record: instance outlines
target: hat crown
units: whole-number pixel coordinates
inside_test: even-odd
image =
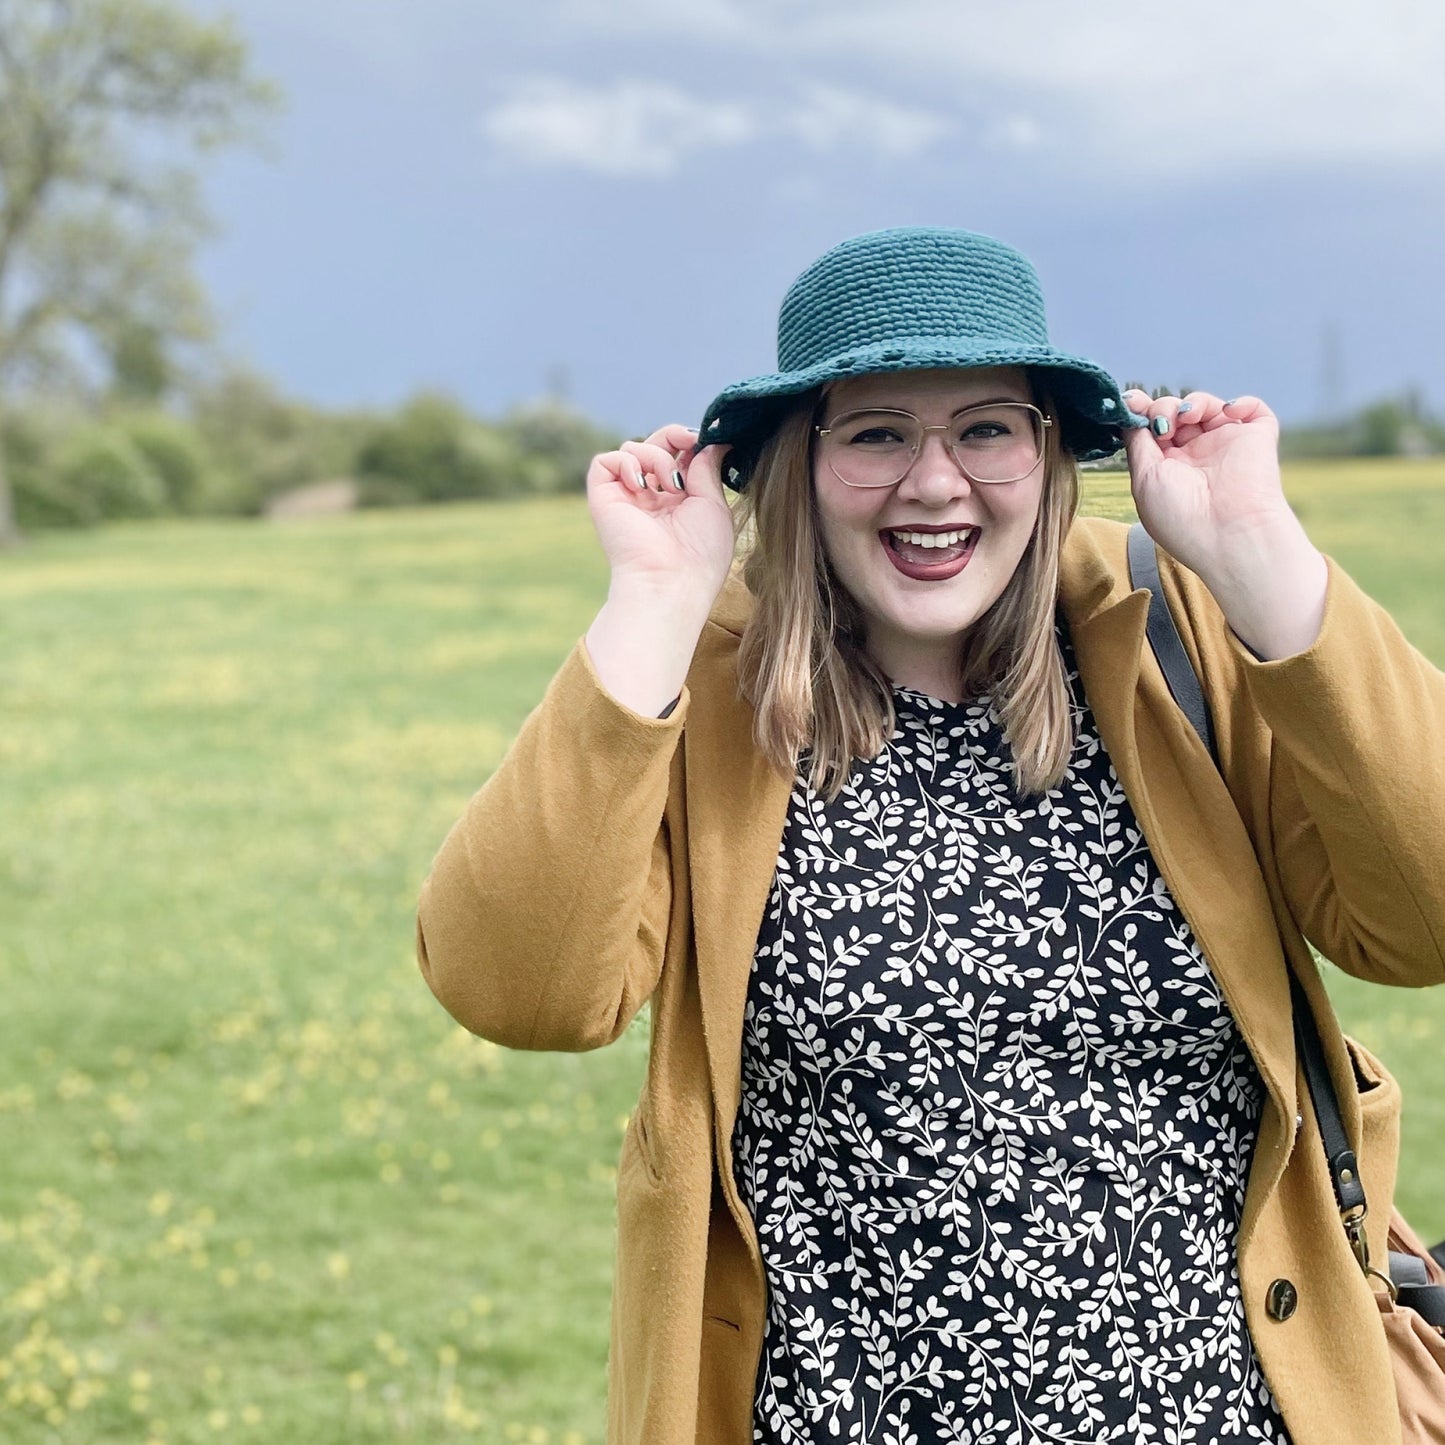
[[[802,370],[832,356],[895,341],[934,337],[1048,345],[1047,327],[1041,285],[1032,264],[1019,252],[993,238],[954,228],[893,228],[853,237],[828,251],[801,274],[786,293],[778,320],[778,366],[784,372]]]

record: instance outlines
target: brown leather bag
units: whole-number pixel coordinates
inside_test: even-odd
[[[1431,1316],[1445,1316],[1445,1270],[1396,1210],[1392,1215],[1389,1233],[1391,1280],[1423,1278],[1425,1285],[1397,1284],[1394,1295],[1382,1290],[1376,1295],[1393,1365],[1404,1445],[1445,1445],[1445,1321],[1431,1323]],[[1421,1287],[1436,1291],[1430,1299],[1441,1303],[1422,1312],[1407,1303]]]

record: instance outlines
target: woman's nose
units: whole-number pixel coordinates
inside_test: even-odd
[[[957,496],[969,494],[972,484],[960,467],[944,433],[940,430],[925,433],[918,452],[899,486],[899,493],[917,496],[920,500],[936,502],[948,501]]]

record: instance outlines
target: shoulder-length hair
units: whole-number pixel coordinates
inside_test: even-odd
[[[824,550],[812,479],[813,432],[823,395],[817,389],[800,397],[764,449],[736,512],[745,550],[742,575],[756,603],[740,644],[739,688],[755,710],[754,737],[761,750],[780,771],[794,772],[804,749],[810,750],[807,782],[830,801],[843,789],[853,760],[875,757],[896,728],[891,683],[866,653],[865,620],[857,604],[835,575]],[[1073,742],[1069,690],[1054,626],[1062,545],[1078,505],[1078,478],[1074,457],[1059,444],[1057,423],[1045,430],[1044,482],[1037,524],[1015,573],[994,605],[962,635],[959,647],[960,680],[965,696],[991,694],[1012,752],[1016,787],[1023,794],[1043,793],[1058,784],[1065,772]],[[1046,415],[1056,415],[1047,396],[1036,399]]]

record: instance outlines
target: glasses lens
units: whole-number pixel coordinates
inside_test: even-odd
[[[1034,470],[1042,454],[1043,437],[1040,413],[1025,403],[999,403],[967,409],[953,419],[950,436],[953,452],[962,469],[973,480],[986,483],[1020,480]]]
[[[922,445],[926,429],[911,413],[878,409],[846,413],[833,421],[820,438],[821,458],[841,481],[856,488],[885,487],[896,484],[907,474]],[[981,483],[1002,483],[1022,479],[1036,468],[1043,451],[1043,427],[1040,413],[1028,403],[1001,402],[960,410],[948,427],[948,443],[958,464],[971,480]]]
[[[922,435],[921,423],[910,414],[883,410],[849,412],[833,421],[820,442],[822,458],[844,483],[857,487],[880,487],[893,485],[907,473],[918,450]]]

